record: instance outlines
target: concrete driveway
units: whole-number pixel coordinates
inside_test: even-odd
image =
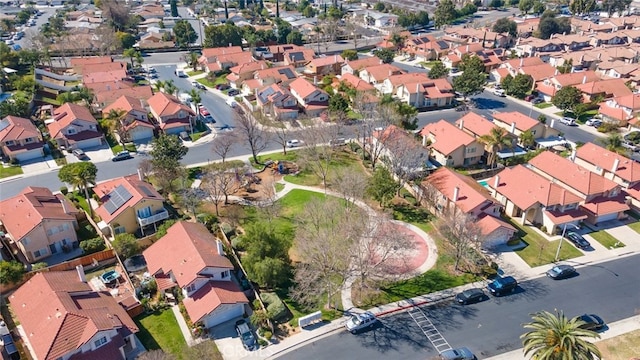
[[[86,150],[83,150],[88,158],[81,160],[72,154],[67,154],[66,157],[67,163],[73,163],[83,161],[90,161],[94,163],[102,162],[106,161],[110,161],[114,155],[111,149],[106,145],[99,147]]]
[[[261,349],[253,351],[248,351],[244,348],[240,339],[235,329],[235,322],[241,318],[236,318],[209,329],[210,338],[214,340],[220,352],[223,356],[225,360],[237,360],[255,356],[259,353],[263,355],[262,352],[267,351],[268,347],[265,349]],[[262,355],[260,358],[264,358]]]

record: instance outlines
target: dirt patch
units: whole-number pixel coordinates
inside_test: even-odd
[[[640,330],[636,330],[613,338],[601,341],[596,343],[602,354],[602,359],[613,360],[632,360],[636,358],[640,359],[640,342],[637,340],[640,339]]]

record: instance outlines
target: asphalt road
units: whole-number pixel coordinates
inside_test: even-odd
[[[36,26],[26,27],[24,31],[25,35],[22,39],[14,42],[19,45],[24,49],[27,49],[33,47],[31,39],[33,37],[39,33],[39,30],[42,25],[48,22],[49,18],[55,14],[57,8],[45,7],[37,7],[36,9],[43,12],[36,20]]]
[[[571,317],[587,313],[595,313],[610,323],[636,315],[640,309],[640,275],[637,270],[640,254],[579,269],[579,276],[571,279],[556,281],[546,278],[540,278],[522,283],[515,294],[469,306],[455,305],[449,301],[422,309],[453,348],[465,346],[474,352],[479,360],[521,348],[520,334],[525,333],[522,324],[530,321],[529,314],[543,310],[552,311],[556,309],[564,311],[566,315]],[[435,350],[410,316],[406,312],[382,318],[378,327],[354,336],[343,330],[278,357],[283,360],[312,359],[328,359],[371,360],[384,359],[425,360],[437,355]]]

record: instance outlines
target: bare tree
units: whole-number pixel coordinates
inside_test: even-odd
[[[190,211],[195,218],[197,215],[197,210],[204,198],[203,190],[198,189],[189,187],[181,191],[180,204]]]
[[[387,149],[386,145],[396,137],[396,132],[401,131],[398,127],[391,127],[391,122],[386,121],[384,117],[379,121],[371,121],[363,123],[363,137],[362,142],[364,150],[369,154],[372,168],[374,170]],[[388,108],[386,106],[382,106],[379,110],[383,111]]]
[[[219,215],[219,204],[222,198],[224,198],[224,205],[228,204],[228,197],[234,193],[239,189],[238,183],[240,179],[242,168],[231,168],[218,164],[213,164],[205,174],[203,183],[206,191],[207,191],[213,202],[216,210],[216,215]]]
[[[304,146],[299,152],[302,165],[321,179],[326,193],[328,176],[329,176],[330,167],[335,151],[333,147],[327,144],[332,140],[331,135],[326,126],[320,125],[306,128],[303,136]]]
[[[346,201],[349,207],[354,207],[356,200],[363,199],[366,191],[367,183],[367,178],[358,173],[346,168],[339,168],[336,170],[335,183],[335,189]]]
[[[142,176],[142,180],[146,181],[153,171],[153,165],[150,159],[146,158],[142,160],[141,160],[138,165],[138,170]]]
[[[224,164],[228,155],[231,151],[235,145],[238,139],[234,133],[230,132],[224,132],[221,134],[217,135],[212,144],[212,149],[213,153],[217,154],[221,159],[223,164]]]
[[[99,53],[102,55],[109,55],[115,52],[118,48],[120,44],[115,32],[111,27],[105,24],[101,24],[95,31],[95,35],[98,37],[99,49]]]
[[[346,21],[345,26],[345,32],[347,33],[347,37],[349,37],[352,39],[354,46],[354,50],[358,50],[358,46],[359,32],[355,22],[353,19],[350,19]]]
[[[274,141],[281,146],[283,150],[283,154],[286,155],[287,153],[287,141],[289,140],[290,132],[285,124],[285,119],[280,122],[282,123],[282,127],[275,127],[274,134]]]
[[[474,216],[462,212],[454,208],[443,212],[437,225],[440,232],[454,247],[454,256],[455,260],[454,269],[458,271],[460,262],[471,249],[475,245],[482,241],[482,235],[481,230],[477,224],[477,220]]]
[[[262,130],[260,125],[256,119],[252,114],[246,112],[239,107],[237,107],[234,115],[237,123],[239,124],[238,129],[243,140],[247,142],[251,150],[252,156],[255,163],[259,163],[257,156],[259,152],[265,149],[269,141],[269,133]]]
[[[260,211],[264,216],[269,223],[270,223],[280,215],[281,207],[279,202],[277,202],[277,195],[275,187],[275,181],[273,178],[269,178],[270,180],[263,181],[260,185],[262,192],[264,196],[263,200],[259,204]]]
[[[395,175],[399,183],[398,192],[410,181],[421,176],[426,162],[428,159],[428,152],[416,141],[407,133],[399,129],[390,134],[390,138],[385,142],[386,154],[385,162],[391,173]]]

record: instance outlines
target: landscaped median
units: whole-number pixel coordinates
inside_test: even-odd
[[[23,171],[21,167],[16,165],[6,165],[8,166],[1,165],[0,168],[0,178],[4,178],[23,174]]]

